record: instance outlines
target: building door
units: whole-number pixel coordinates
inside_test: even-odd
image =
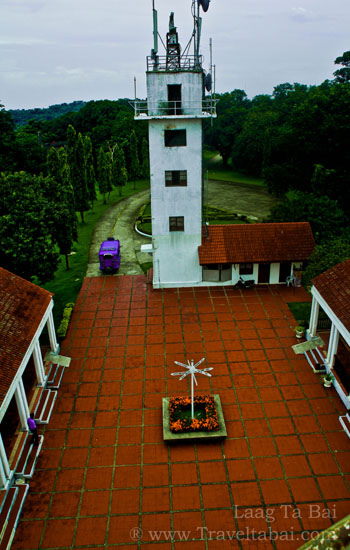
[[[181,104],[182,100],[181,95],[181,85],[168,85],[168,114],[171,115],[177,115],[182,114],[182,109]]]
[[[283,262],[281,263],[280,263],[279,282],[281,283],[285,283],[288,276],[289,277],[291,274],[291,262]]]
[[[258,278],[258,283],[269,283],[270,279],[270,263],[260,263],[259,265]]]

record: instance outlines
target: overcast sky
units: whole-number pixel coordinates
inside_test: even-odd
[[[141,98],[145,97],[145,78],[146,58],[153,46],[152,25],[152,0],[0,0],[0,101],[6,109],[41,107],[77,100],[134,98],[134,76],[137,80],[137,95]],[[209,38],[213,40],[213,62],[216,67],[216,91],[220,93],[238,88],[245,90],[250,98],[262,93],[272,94],[274,86],[285,82],[311,84],[318,84],[328,78],[332,79],[335,58],[350,49],[350,0],[212,0],[208,12],[203,14],[201,53],[205,56],[204,68],[209,70]],[[155,0],[159,22],[159,32],[165,40],[170,12],[174,11],[181,44],[184,49],[192,33],[191,0]]]

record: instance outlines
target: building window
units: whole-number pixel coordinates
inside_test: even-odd
[[[182,100],[181,95],[181,85],[174,84],[172,85],[168,85],[168,110],[167,114],[172,115],[181,115],[182,113],[181,102]]]
[[[165,183],[166,187],[179,186],[187,186],[187,171],[185,170],[177,170],[173,171],[165,171]]]
[[[239,265],[239,271],[240,275],[252,275],[253,273],[253,263],[243,263]]]
[[[165,142],[165,146],[168,147],[186,146],[187,144],[186,130],[165,130],[164,135]]]
[[[184,231],[184,217],[182,216],[179,216],[175,217],[169,217],[169,230],[170,232],[177,231]]]

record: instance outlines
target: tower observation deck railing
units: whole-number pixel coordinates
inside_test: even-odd
[[[172,71],[170,72],[183,71],[189,71],[202,72],[202,63],[203,59],[202,56],[186,55],[183,56],[179,55],[169,55],[161,56],[156,55],[152,56],[147,56],[147,71],[163,72]]]
[[[156,102],[135,100],[133,103],[135,118],[144,117],[168,118],[173,116],[178,117],[192,117],[190,116],[206,117],[211,116],[216,118],[216,106],[217,100],[209,97],[198,101],[158,101]]]

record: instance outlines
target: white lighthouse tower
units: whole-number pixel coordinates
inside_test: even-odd
[[[174,13],[170,14],[169,29],[166,38],[166,50],[163,56],[158,55],[158,44],[157,13],[153,6],[154,34],[154,46],[151,55],[147,57],[147,102],[135,101],[135,120],[149,120],[149,137],[151,192],[153,270],[153,288],[196,286],[202,284],[202,269],[199,263],[198,248],[201,244],[202,232],[202,188],[203,184],[202,163],[202,119],[215,116],[215,101],[210,96],[205,98],[205,89],[211,90],[211,75],[205,75],[199,50],[201,20],[199,16],[200,8],[207,12],[210,0],[192,0],[192,12],[194,20],[194,54],[190,55],[187,48],[182,54],[174,19]]]

